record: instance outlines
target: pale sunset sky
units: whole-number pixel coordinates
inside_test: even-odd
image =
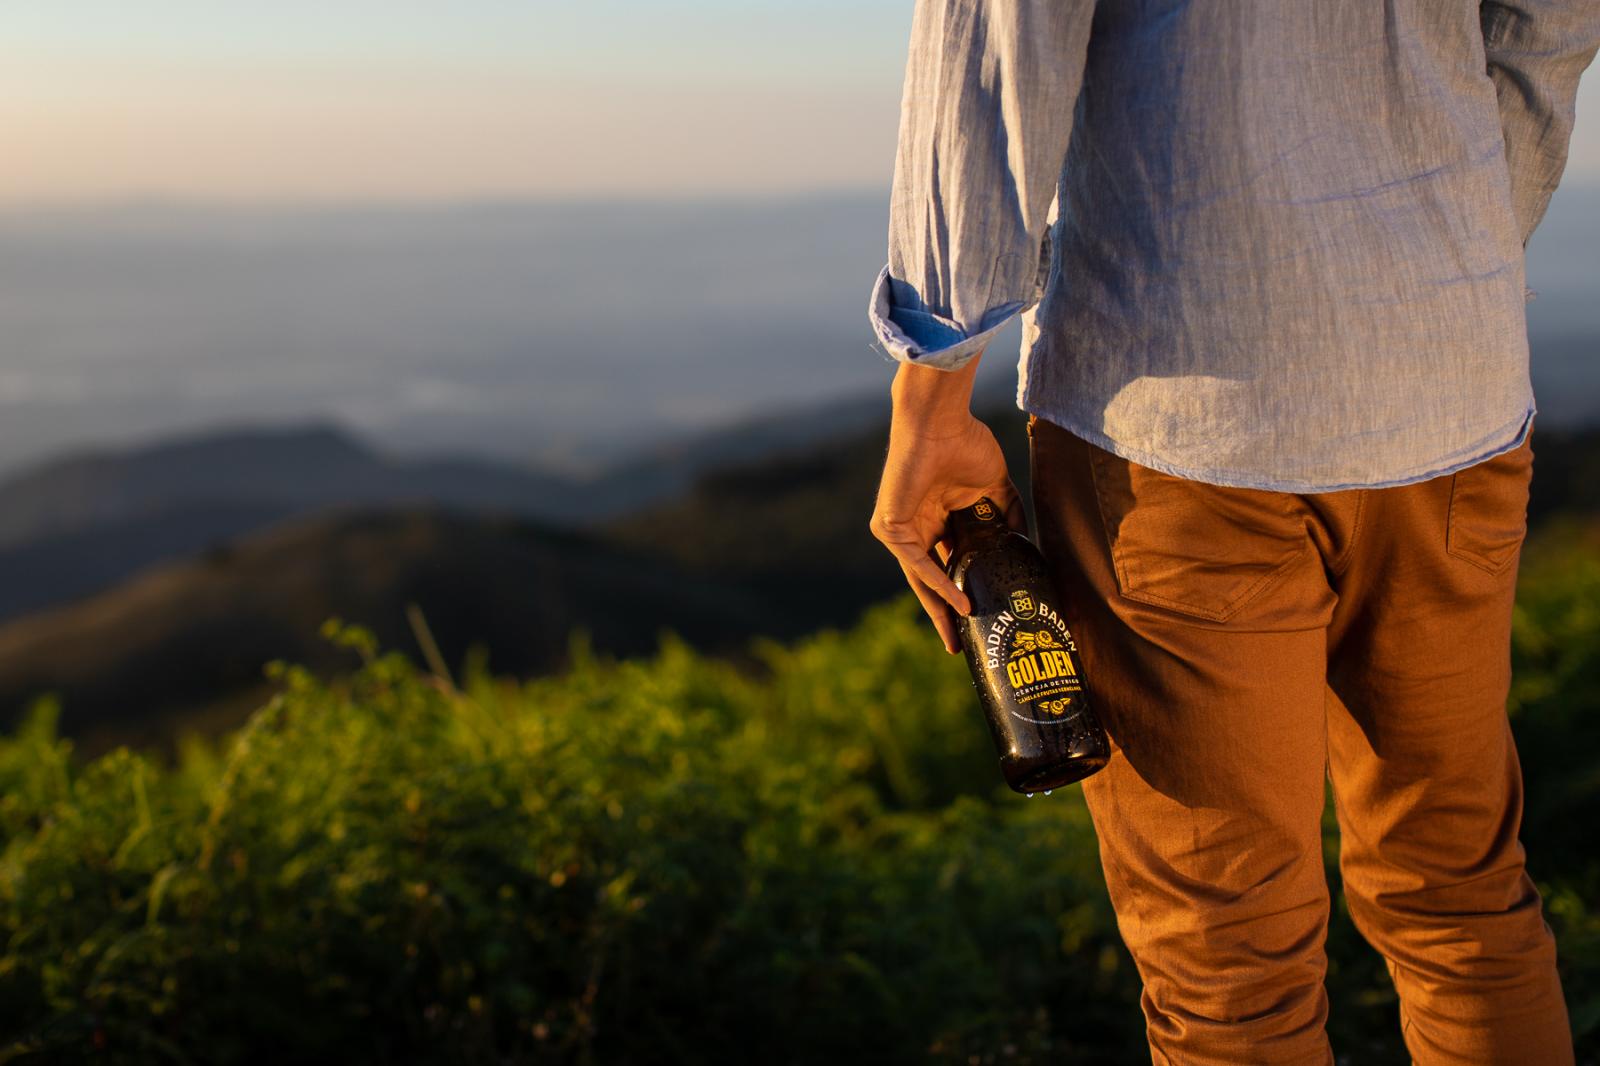
[[[166,0],[63,0],[8,6],[0,51],[0,206],[151,198],[339,202],[662,195],[756,195],[885,186],[889,179],[912,3],[908,0],[456,0],[447,2]],[[1568,177],[1600,181],[1600,73],[1586,75]]]

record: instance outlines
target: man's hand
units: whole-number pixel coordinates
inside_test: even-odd
[[[1003,509],[1013,529],[1027,527],[1020,496],[1009,476],[1003,455],[990,429],[970,413],[970,395],[977,357],[957,372],[903,364],[897,372],[892,391],[894,407],[887,458],[869,528],[897,559],[910,585],[935,626],[948,652],[960,652],[955,612],[964,615],[971,611],[967,598],[944,572],[942,563],[948,559],[949,545],[944,538],[948,514],[987,496]],[[939,562],[931,553],[939,548]]]

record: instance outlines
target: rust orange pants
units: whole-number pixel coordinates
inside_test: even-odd
[[[1518,840],[1523,784],[1505,708],[1510,680],[1510,624],[1532,466],[1531,443],[1456,473],[1406,486],[1308,494],[1221,487],[1172,476],[1124,460],[1035,415],[1028,420],[1038,541],[1061,587],[1091,693],[1115,745],[1109,766],[1083,783],[1120,932],[1139,969],[1152,1059],[1157,1064],[1329,1063],[1324,945],[1330,910],[1319,831],[1330,777],[1341,831],[1340,865],[1353,921],[1386,961],[1400,998],[1400,1025],[1417,1064],[1565,1064],[1574,1058],[1552,938]]]

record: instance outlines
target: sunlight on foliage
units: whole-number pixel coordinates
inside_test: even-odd
[[[757,669],[738,670],[667,636],[651,659],[612,662],[577,642],[564,675],[515,683],[468,664],[457,684],[380,649],[366,631],[331,619],[324,634],[361,657],[355,673],[326,682],[291,664],[271,666],[281,691],[222,747],[189,739],[174,766],[122,749],[85,764],[55,732],[56,706],[43,701],[0,747],[0,1026],[0,1061],[704,1062],[745,1061],[1127,1062],[1145,1057],[1136,975],[1114,931],[1086,811],[1076,788],[1031,803],[1004,790],[962,661],[945,655],[910,596],[871,610],[857,626],[788,645],[756,641]],[[1518,679],[1512,707],[1530,785],[1526,841],[1558,935],[1575,1027],[1591,1050],[1600,1027],[1600,870],[1585,833],[1600,811],[1600,559],[1575,551],[1528,568],[1516,622]],[[1390,1061],[1400,1052],[1392,989],[1337,904],[1329,946],[1335,1041],[1362,1061]]]

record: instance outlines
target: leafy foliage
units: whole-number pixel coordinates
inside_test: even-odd
[[[1129,1062],[1146,1057],[1136,975],[1117,937],[1079,790],[1027,802],[1002,788],[961,661],[942,654],[908,595],[869,611],[851,631],[826,631],[790,646],[758,640],[753,671],[700,655],[668,635],[653,658],[618,662],[592,653],[579,633],[565,675],[515,683],[470,663],[460,684],[378,650],[365,630],[332,624],[327,634],[362,660],[348,676],[325,683],[299,667],[274,664],[281,691],[223,747],[191,741],[173,766],[123,749],[84,764],[55,732],[48,702],[0,746],[0,1061],[573,1063],[742,1061]],[[1584,841],[1599,811],[1600,552],[1576,542],[1528,569],[1517,620],[1516,728],[1530,782],[1526,840],[1559,937],[1575,1028],[1590,1059],[1600,1036],[1600,863]],[[1337,907],[1329,946],[1335,1041],[1359,1062],[1403,1059],[1388,978]]]

